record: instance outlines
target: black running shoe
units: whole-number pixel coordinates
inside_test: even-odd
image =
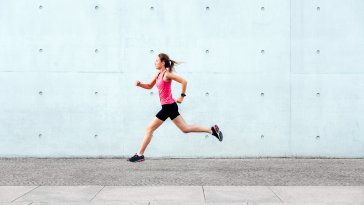
[[[144,155],[139,156],[136,152],[135,155],[132,157],[128,159],[128,161],[133,162],[140,162],[144,161]]]
[[[220,141],[224,140],[223,139],[223,135],[221,131],[220,131],[218,126],[216,125],[215,124],[212,128],[211,126],[212,134],[213,135]]]

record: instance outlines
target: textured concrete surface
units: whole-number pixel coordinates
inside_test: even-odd
[[[269,186],[351,186],[364,185],[364,159],[308,159],[274,158],[230,159],[151,159],[146,156],[146,161],[141,163],[129,163],[125,158],[115,159],[54,159],[28,158],[0,159],[0,185],[18,186],[31,185],[37,186],[42,185],[101,185],[105,186],[130,185],[134,186],[143,185],[195,185],[199,186],[208,185],[222,186],[223,185],[246,186],[258,185]]]
[[[241,159],[157,159],[147,158],[145,162],[139,163],[128,163],[125,158],[113,159],[63,159],[19,158],[6,159],[2,158],[0,162],[0,205],[83,205],[87,204],[104,205],[236,205],[276,205],[280,204],[293,205],[306,205],[310,204],[323,205],[335,204],[340,205],[364,205],[364,159],[303,159],[281,158]]]
[[[197,205],[206,204],[268,204],[280,204],[284,203],[291,204],[303,203],[310,204],[318,203],[327,204],[364,204],[364,186],[39,186],[35,188],[31,187],[31,191],[26,192],[20,189],[25,187],[0,187],[0,201],[5,203],[30,204],[87,204],[91,203],[96,204],[141,204],[148,205],[153,204],[157,205],[166,204],[193,204]],[[7,193],[13,194],[12,198],[6,197]]]

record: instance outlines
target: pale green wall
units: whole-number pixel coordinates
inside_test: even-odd
[[[264,156],[364,157],[364,1],[359,0],[175,0],[132,1],[120,0],[56,0],[48,1],[26,0],[0,0],[0,157],[26,156],[47,157],[66,157],[131,156],[136,152],[143,138],[145,128],[161,108],[157,88],[145,90],[134,85],[135,81],[149,82],[155,72],[154,61],[157,54],[163,52],[169,54],[171,58],[184,63],[176,67],[177,73],[188,81],[187,96],[178,109],[187,123],[208,126],[218,124],[223,132],[225,140],[221,143],[211,136],[205,139],[205,133],[183,133],[168,119],[155,133],[145,155],[151,157],[257,157]],[[181,86],[173,81],[172,90],[175,98],[180,94]]]

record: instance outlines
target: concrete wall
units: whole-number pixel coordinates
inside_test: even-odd
[[[185,62],[176,67],[177,74],[188,80],[187,96],[178,109],[187,123],[208,126],[218,124],[225,135],[222,144],[212,136],[206,137],[205,133],[183,133],[168,119],[155,133],[145,155],[149,157],[295,157],[364,157],[364,0],[168,0],[133,1],[119,0],[49,0],[0,0],[0,157],[28,156],[43,157],[66,157],[131,156],[138,150],[144,135],[145,128],[161,108],[157,88],[147,90],[134,86],[135,81],[149,82],[155,72],[154,61],[158,53],[165,51],[172,59]],[[177,99],[182,87],[174,81],[172,85],[173,95]]]

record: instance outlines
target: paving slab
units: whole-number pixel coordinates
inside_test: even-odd
[[[11,202],[29,192],[37,187],[38,186],[0,186],[0,202]]]
[[[205,202],[204,197],[203,190],[201,186],[105,186],[99,194],[92,200],[93,202],[113,200],[126,201],[160,201],[189,202]]]
[[[290,203],[292,202],[317,203],[321,202],[322,203],[364,203],[364,186],[271,186],[270,188],[282,201]]]
[[[88,202],[92,200],[96,195],[104,186],[97,186],[93,185],[91,186],[40,186],[30,192],[19,198],[14,201],[16,202]]]
[[[266,186],[203,186],[206,200],[206,202],[242,202],[240,203],[247,202],[282,202],[279,197],[278,197]]]

